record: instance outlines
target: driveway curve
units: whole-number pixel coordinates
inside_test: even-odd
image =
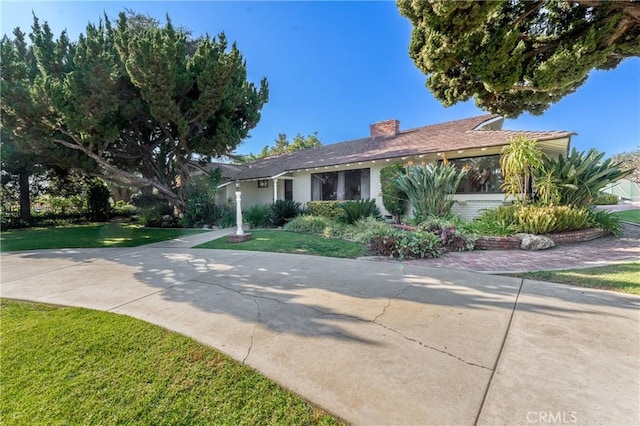
[[[183,239],[136,248],[44,250],[1,255],[1,297],[97,309],[136,317],[181,333],[221,350],[352,424],[531,424],[561,415],[577,424],[637,424],[640,420],[640,379],[639,297],[512,278],[406,264],[241,251],[190,249],[193,244],[220,236],[217,231]]]

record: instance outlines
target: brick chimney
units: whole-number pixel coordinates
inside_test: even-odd
[[[370,135],[373,140],[379,137],[389,137],[396,136],[399,132],[399,120],[389,120],[383,121],[370,125]]]

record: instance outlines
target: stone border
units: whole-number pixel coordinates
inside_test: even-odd
[[[550,234],[547,236],[557,245],[584,242],[594,240],[609,235],[608,231],[598,228],[587,228],[587,229]],[[498,236],[480,236],[475,244],[476,248],[486,250],[506,250],[519,249],[519,242],[515,237],[511,236],[500,237]]]

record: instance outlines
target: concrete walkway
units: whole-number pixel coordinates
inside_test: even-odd
[[[498,276],[491,276],[404,263],[338,259],[309,256],[239,251],[198,250],[187,247],[225,233],[218,231],[137,248],[51,250],[2,254],[0,296],[96,309],[137,317],[192,337],[226,353],[345,420],[355,424],[451,425],[556,423],[633,425],[640,423],[640,297]]]

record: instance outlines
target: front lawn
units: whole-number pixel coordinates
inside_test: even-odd
[[[74,248],[130,247],[134,247],[151,243],[177,238],[181,236],[202,232],[202,230],[173,228],[146,228],[136,225],[113,223],[101,224],[81,225],[44,228],[32,228],[3,231],[0,235],[0,251],[11,251],[45,249]]]
[[[635,209],[633,210],[624,210],[615,212],[614,215],[615,216],[621,220],[638,224],[640,224],[640,209]]]
[[[317,255],[330,257],[353,258],[365,255],[365,245],[349,241],[317,235],[274,230],[258,230],[252,232],[253,238],[249,241],[238,243],[229,243],[225,237],[196,246],[196,248],[242,250]]]
[[[57,307],[31,303],[1,300],[0,331],[2,343],[0,350],[0,416],[5,424],[110,424],[183,425],[236,424],[272,425],[289,424],[337,424],[337,420],[249,368],[212,349],[184,336],[127,316],[78,308]]]
[[[545,281],[564,284],[568,284],[585,287],[609,290],[632,294],[640,294],[640,262],[629,263],[584,269],[532,272],[517,274],[513,276],[535,280]]]

